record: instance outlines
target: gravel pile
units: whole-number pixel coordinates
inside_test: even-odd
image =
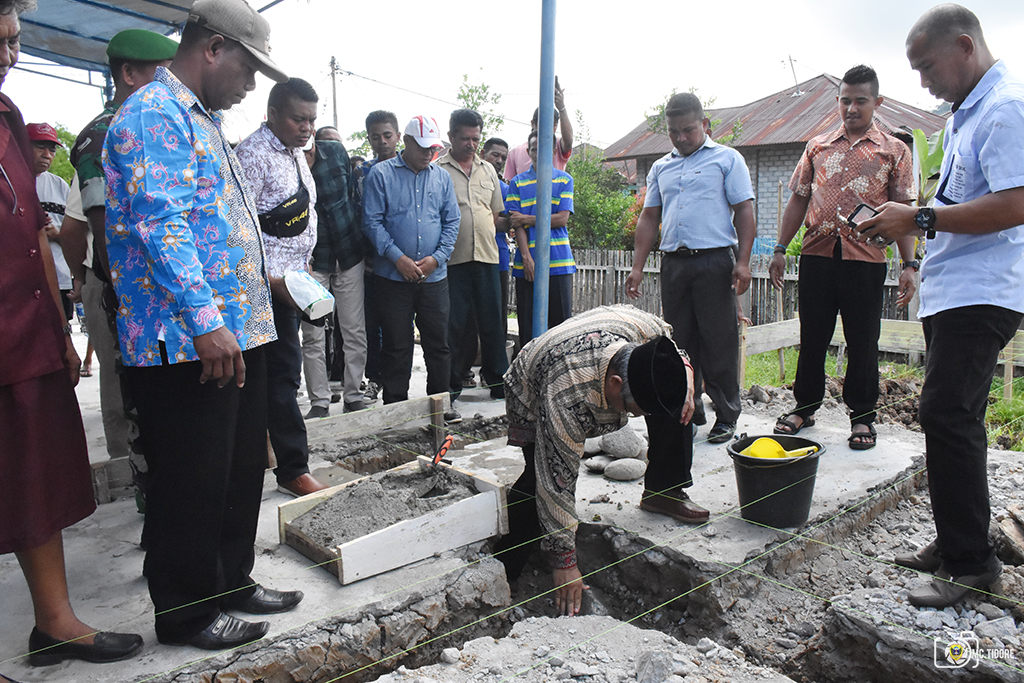
[[[708,638],[702,638],[694,645],[688,645],[657,631],[645,630],[608,617],[587,616],[571,618],[530,617],[516,624],[508,637],[498,640],[486,637],[467,642],[462,649],[448,648],[441,654],[441,663],[412,671],[401,668],[376,680],[380,683],[464,683],[514,679],[523,683],[558,681],[589,683],[682,683],[723,683],[784,682],[790,679],[772,670],[750,662],[740,649],[729,649]]]

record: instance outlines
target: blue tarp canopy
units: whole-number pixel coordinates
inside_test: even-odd
[[[107,70],[106,45],[117,32],[132,28],[146,29],[168,35],[176,32],[186,19],[194,0],[39,0],[37,11],[21,15],[22,33],[21,52],[62,65],[103,73]]]
[[[65,66],[100,72],[107,71],[106,45],[115,34],[126,29],[146,29],[168,35],[176,33],[186,19],[194,0],[39,0],[37,11],[21,15],[22,33],[21,52]],[[282,1],[275,0],[261,8],[260,12]]]

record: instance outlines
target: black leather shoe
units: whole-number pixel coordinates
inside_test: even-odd
[[[269,623],[264,621],[256,622],[249,622],[221,613],[211,624],[202,631],[192,636],[181,639],[166,639],[158,636],[159,641],[164,644],[173,645],[188,645],[207,650],[221,650],[241,646],[258,640],[264,637],[269,629]]]
[[[923,572],[932,573],[936,572],[941,566],[941,559],[938,554],[937,540],[933,540],[930,544],[913,553],[905,553],[894,556],[894,563],[900,566]]]
[[[305,597],[301,591],[288,591],[284,592],[265,588],[257,583],[255,591],[251,595],[241,599],[227,599],[223,605],[227,608],[253,614],[271,614],[284,612],[292,609]]]
[[[729,423],[717,420],[708,435],[707,442],[716,444],[724,443],[730,440],[735,433],[736,427],[736,423]]]
[[[29,640],[29,662],[33,667],[55,665],[66,659],[76,659],[94,663],[104,663],[120,661],[132,657],[142,649],[144,643],[141,635],[100,632],[95,635],[93,644],[86,644],[80,641],[59,641],[33,627]]]

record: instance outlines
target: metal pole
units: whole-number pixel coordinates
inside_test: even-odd
[[[335,129],[337,129],[338,121],[337,106],[336,83],[337,64],[334,56],[332,56],[330,64],[331,72],[332,91],[333,113],[333,125]]]
[[[538,128],[538,145],[535,242],[534,310],[533,333],[534,339],[547,331],[550,285],[549,281],[553,143],[554,115],[554,63],[556,0],[543,0],[542,7],[541,65]]]

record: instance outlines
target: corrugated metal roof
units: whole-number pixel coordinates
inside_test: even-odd
[[[824,74],[797,86],[742,106],[708,110],[707,114],[712,120],[721,119],[712,133],[715,137],[729,133],[737,119],[742,125],[742,134],[733,146],[737,148],[805,142],[814,136],[837,128],[840,122],[835,98],[840,80],[828,74]],[[875,119],[883,129],[892,132],[905,126],[911,129],[920,128],[929,135],[944,126],[945,118],[887,98],[875,112]],[[605,150],[605,160],[620,160],[667,153],[673,148],[667,135],[650,132],[645,121]],[[803,94],[793,95],[798,90]]]

